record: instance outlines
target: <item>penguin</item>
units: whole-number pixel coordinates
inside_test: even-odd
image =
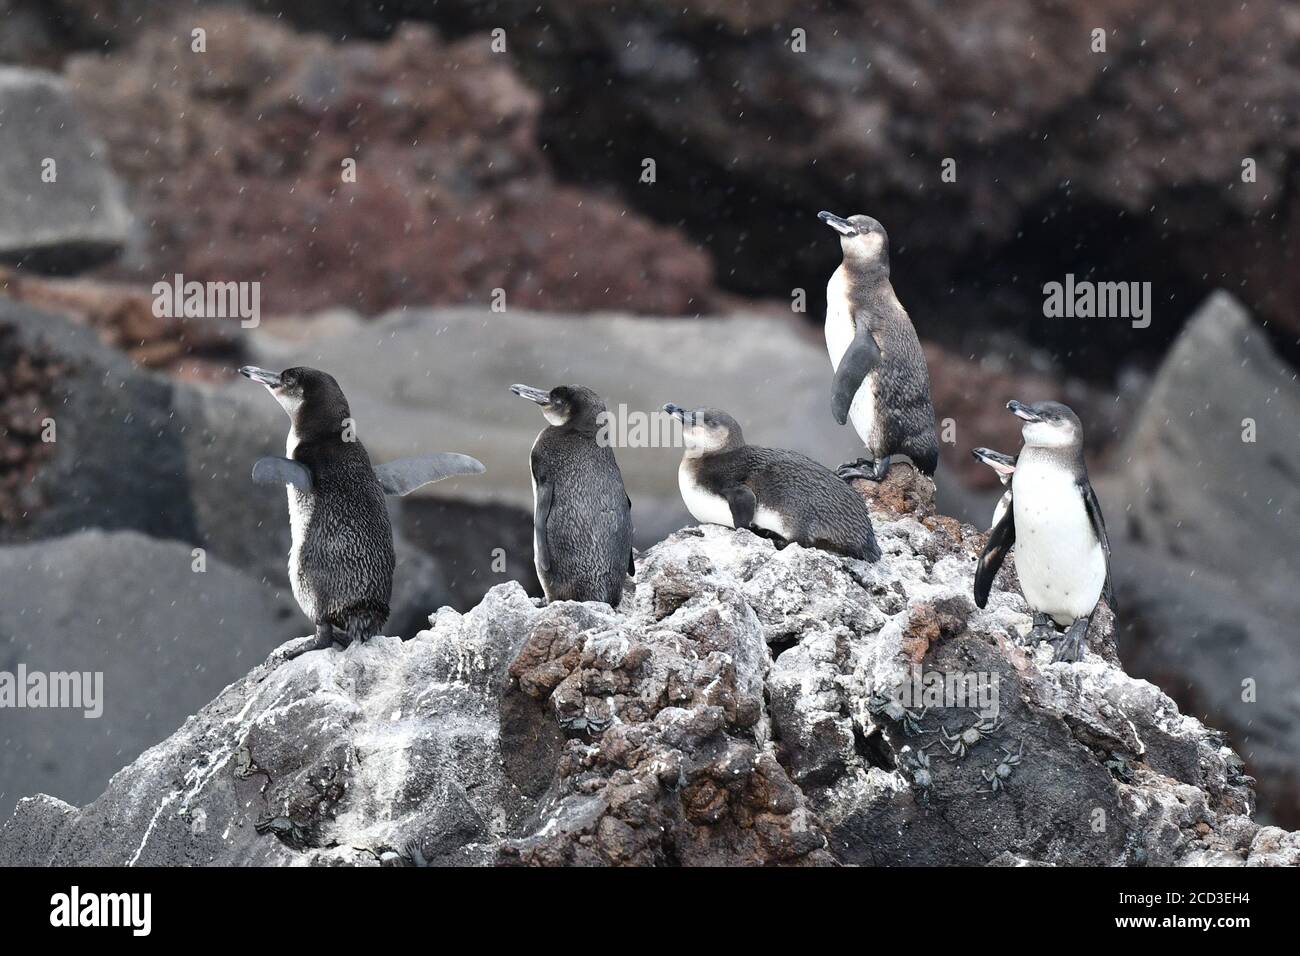
[[[510,389],[515,395],[538,404],[548,424],[536,437],[529,457],[534,499],[534,564],[547,601],[599,601],[616,608],[620,603],[626,576],[635,574],[631,504],[611,445],[600,436],[607,406],[597,393],[581,385],[558,386],[547,391],[515,383]]]
[[[776,540],[779,548],[791,541],[874,563],[881,555],[865,501],[832,471],[798,452],[747,445],[740,425],[726,412],[709,407],[691,411],[671,403],[662,408],[682,423],[685,452],[679,468],[679,487],[686,506],[697,521],[747,529]]]
[[[1048,401],[1028,405],[1012,400],[1006,407],[1023,420],[1023,446],[1009,479],[1009,507],[1001,511],[978,563],[973,590],[977,606],[985,608],[992,583],[1008,550],[1015,545],[1017,572],[1025,599],[1034,611],[1033,640],[1048,640],[1056,646],[1055,661],[1081,660],[1091,616],[1101,596],[1115,610],[1110,570],[1110,547],[1099,502],[1090,484],[1082,450],[1082,426],[1076,414],[1064,404]]]
[[[384,495],[405,495],[425,484],[455,475],[483,473],[484,465],[469,456],[447,453],[398,460],[373,468],[364,446],[352,436],[352,420],[347,398],[332,375],[315,369],[297,366],[278,373],[252,366],[240,367],[240,374],[266,387],[291,418],[285,457],[264,457],[254,464],[251,477],[257,483],[286,485],[292,540],[287,565],[292,591],[299,606],[316,627],[315,642],[285,655],[286,661],[307,652],[374,636],[388,619],[395,561],[392,531]]]
[[[993,469],[1004,487],[1008,486],[1010,479],[1015,470],[1016,458],[985,447],[972,448],[972,456]],[[1011,492],[1009,486],[996,505],[990,526],[990,530],[997,525],[1006,511],[1011,505]]]
[[[878,221],[862,214],[845,219],[823,210],[818,217],[839,234],[843,259],[828,283],[825,338],[833,369],[831,410],[839,425],[850,421],[866,447],[867,456],[841,466],[837,472],[845,481],[857,478],[879,481],[886,477],[893,454],[905,454],[922,474],[932,477],[938,465],[938,446],[927,364],[914,328],[891,285],[887,234]]]

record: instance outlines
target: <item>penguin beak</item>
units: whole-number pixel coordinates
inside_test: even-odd
[[[239,373],[253,381],[275,390],[280,387],[282,383],[280,374],[254,366],[244,366],[239,369]]]
[[[984,447],[972,448],[972,456],[983,463],[989,466],[1000,476],[1008,476],[1015,472],[1015,461],[1012,457]]]
[[[693,413],[673,403],[668,403],[663,406],[663,411],[682,422],[684,427],[689,426],[693,420]]]
[[[1012,400],[1008,402],[1006,407],[1018,417],[1027,422],[1038,422],[1042,420],[1040,416],[1027,406],[1017,400]]]
[[[519,384],[511,385],[511,391],[516,395],[531,401],[543,407],[550,405],[550,392]]]
[[[844,236],[849,236],[857,234],[857,228],[845,219],[827,211],[822,211],[818,213],[818,218]]]

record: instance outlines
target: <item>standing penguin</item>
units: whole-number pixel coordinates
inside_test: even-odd
[[[548,601],[601,601],[615,608],[620,603],[626,575],[634,575],[631,506],[612,447],[598,438],[606,403],[592,390],[581,385],[559,386],[547,391],[517,384],[510,391],[539,405],[548,424],[539,434],[531,450],[530,464],[534,496],[534,566]]]
[[[482,473],[484,465],[469,456],[449,453],[399,460],[373,468],[363,445],[352,437],[351,411],[340,387],[331,374],[301,366],[278,373],[247,365],[239,373],[266,387],[292,419],[284,458],[266,457],[254,463],[252,478],[258,483],[286,485],[292,536],[289,564],[290,584],[297,603],[316,626],[316,642],[286,655],[287,660],[309,651],[373,637],[388,619],[395,561],[392,532],[384,496],[406,494],[427,483],[455,475]]]
[[[679,485],[685,504],[697,521],[747,529],[784,542],[796,542],[805,547],[815,547],[867,561],[875,561],[881,556],[866,503],[843,480],[815,461],[797,452],[747,445],[740,426],[728,413],[707,407],[691,411],[670,403],[663,410],[682,421],[685,452],[679,468]]]
[[[933,475],[938,465],[938,447],[927,365],[910,318],[896,297],[890,281],[888,238],[880,222],[861,214],[845,219],[823,210],[818,217],[838,233],[844,258],[827,285],[826,343],[834,370],[831,410],[840,425],[850,421],[866,447],[867,457],[842,465],[837,473],[844,479],[863,478],[878,481],[886,476],[892,454],[906,454],[923,474]]]
[[[984,608],[994,579],[1008,550],[1015,545],[1017,572],[1025,598],[1035,613],[1032,639],[1050,641],[1056,645],[1055,660],[1075,661],[1081,659],[1090,618],[1102,594],[1113,611],[1115,607],[1110,576],[1108,539],[1099,503],[1091,486],[1083,456],[1081,423],[1073,411],[1063,404],[1049,401],[1027,405],[1012,400],[1006,407],[1023,420],[1023,447],[1010,478],[1010,503],[993,528],[976,570],[974,594],[977,606]],[[1067,628],[1062,635],[1056,625]]]

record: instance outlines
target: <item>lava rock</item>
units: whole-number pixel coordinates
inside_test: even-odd
[[[113,779],[103,796],[79,809],[40,796],[22,801],[0,835],[0,864],[370,864],[409,862],[518,865],[1140,864],[1280,865],[1294,860],[1297,835],[1256,825],[1250,779],[1221,735],[1184,714],[1155,685],[1127,676],[1113,660],[1113,620],[1104,615],[1080,664],[1053,663],[1051,647],[1022,645],[1032,619],[1019,594],[996,590],[983,611],[969,599],[980,534],[877,507],[874,516],[884,560],[869,564],[716,526],[682,529],[641,556],[636,587],[618,607],[566,602],[541,607],[514,582],[498,585],[468,614],[445,608],[409,643],[381,637],[346,649],[314,652],[272,669],[261,664]],[[898,709],[883,705],[910,676],[918,631],[928,635],[920,662],[929,673],[984,676],[997,691],[996,713],[976,714],[969,700]]]
[[[197,56],[189,48],[195,13],[147,17],[145,27],[115,32],[122,49],[71,56],[65,71],[81,105],[111,146],[113,165],[131,190],[133,207],[148,226],[128,277],[185,275],[188,279],[261,282],[261,308],[268,313],[291,313],[343,304],[370,315],[403,304],[496,303],[499,296],[513,308],[627,310],[688,315],[707,309],[715,294],[709,255],[694,243],[604,197],[557,182],[537,132],[543,99],[518,76],[509,58],[494,54],[486,32],[447,43],[426,25],[402,24],[385,41],[336,44],[320,33],[297,33],[278,18],[210,5],[202,13],[207,52]]]

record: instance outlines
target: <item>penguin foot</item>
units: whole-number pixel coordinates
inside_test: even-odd
[[[846,482],[856,479],[861,479],[876,482],[882,481],[887,474],[890,466],[890,458],[886,456],[880,459],[861,458],[841,465],[836,471],[837,476]]]
[[[1026,643],[1031,646],[1041,641],[1047,641],[1054,644],[1060,639],[1060,633],[1057,629],[1052,618],[1048,615],[1041,613],[1034,613],[1033,626],[1028,634]]]
[[[751,524],[748,529],[752,533],[773,542],[777,550],[781,550],[791,542],[775,532]]]
[[[322,650],[331,647],[335,641],[335,632],[330,624],[322,624],[316,626],[316,633],[314,637],[304,638],[286,645],[285,649],[274,651],[267,659],[267,664],[275,667],[315,650]]]
[[[1085,617],[1076,619],[1070,626],[1063,635],[1059,635],[1053,642],[1056,646],[1054,661],[1076,662],[1083,658],[1085,644],[1090,618]]]

